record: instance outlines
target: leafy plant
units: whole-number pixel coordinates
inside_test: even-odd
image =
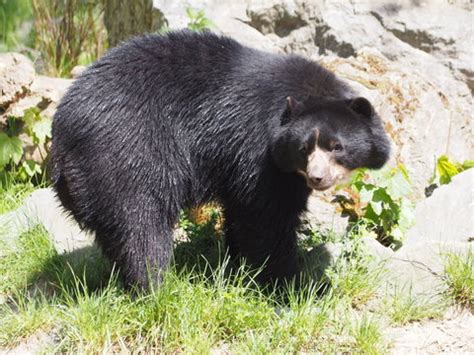
[[[193,31],[202,31],[208,28],[213,27],[213,25],[212,21],[205,16],[205,14],[204,10],[200,10],[198,11],[192,8],[188,7],[187,9],[186,7],[186,13],[189,19],[189,21],[187,27]]]
[[[409,198],[412,191],[408,173],[402,164],[395,168],[388,168],[368,173],[367,169],[361,169],[356,172],[347,186],[341,188],[345,195],[339,194],[336,198],[344,215],[348,215],[350,223],[357,229],[362,227],[375,236],[382,244],[395,248],[399,247],[405,233],[414,222],[413,212],[414,204]]]
[[[24,147],[26,142],[21,139],[20,136],[33,142],[33,151],[38,151],[44,161],[48,151],[48,144],[51,138],[51,129],[52,121],[47,117],[41,115],[39,108],[36,107],[25,110],[23,117],[19,119],[12,117],[8,118],[5,132],[0,132],[0,177],[3,182],[12,174],[21,181],[27,181],[42,174],[43,170],[42,166],[34,160],[26,157]]]
[[[470,168],[474,167],[474,161],[470,160],[466,160],[462,163],[450,161],[446,155],[443,155],[438,158],[436,166],[436,170],[438,174],[439,178],[439,182],[441,185],[450,183],[452,178],[456,175]]]
[[[450,183],[453,177],[458,174],[473,167],[474,167],[474,161],[470,160],[465,160],[463,163],[451,161],[447,155],[442,155],[437,159],[434,172],[432,177],[429,182],[430,185],[425,189],[425,194],[428,198],[432,194],[435,189],[441,185]]]

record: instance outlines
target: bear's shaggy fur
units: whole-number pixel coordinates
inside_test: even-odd
[[[184,31],[136,38],[111,50],[76,80],[59,105],[53,124],[52,169],[54,186],[62,203],[82,226],[95,232],[98,243],[107,257],[118,264],[126,285],[148,286],[148,270],[157,282],[171,259],[173,243],[172,234],[181,209],[215,200],[223,206],[226,239],[231,255],[245,257],[253,265],[267,264],[262,277],[266,280],[293,277],[298,271],[296,256],[296,230],[300,222],[299,216],[305,209],[311,185],[304,171],[310,151],[335,152],[332,161],[350,170],[361,166],[379,168],[388,158],[389,144],[379,119],[365,99],[355,99],[351,90],[326,69],[299,56],[270,54],[243,46],[234,40],[207,32],[201,34]],[[334,144],[334,136],[342,143]]]

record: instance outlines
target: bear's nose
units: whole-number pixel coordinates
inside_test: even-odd
[[[322,178],[320,177],[310,177],[310,181],[314,186],[318,186],[322,181]]]

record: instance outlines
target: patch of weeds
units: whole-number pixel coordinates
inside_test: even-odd
[[[419,295],[415,296],[410,290],[395,290],[393,296],[385,299],[383,308],[385,312],[384,313],[389,316],[392,324],[402,326],[414,321],[418,321],[424,319],[432,319],[441,317],[446,308],[446,305],[441,303],[439,299],[434,301],[423,298]]]
[[[355,342],[355,347],[357,351],[363,354],[372,354],[376,355],[384,352],[385,346],[380,328],[376,320],[371,316],[364,313],[361,317],[353,321],[350,328],[350,333],[353,338]]]
[[[178,225],[180,236],[175,240],[174,259],[174,263],[177,270],[186,269],[188,270],[193,269],[197,272],[206,272],[217,266],[225,253],[225,249],[222,228],[222,217],[219,209],[213,206],[206,206],[198,209],[181,212],[180,219]]]
[[[348,299],[353,307],[359,307],[363,305],[374,296],[381,283],[385,270],[383,264],[374,262],[373,258],[363,254],[355,240],[350,245],[349,249],[343,252],[334,265],[326,271],[330,285],[330,292],[338,297]]]
[[[471,310],[474,311],[474,252],[472,248],[470,248],[465,255],[461,255],[453,253],[447,253],[445,256],[445,260],[444,271],[445,281],[448,287],[446,294],[458,304]]]
[[[18,119],[12,116],[7,118],[6,123],[5,132],[0,132],[0,181],[3,186],[14,185],[16,181],[25,182],[33,182],[37,185],[44,184],[46,180],[46,157],[49,152],[51,137],[52,120],[42,114],[39,108],[34,107],[25,110],[24,115]],[[24,147],[27,142],[33,143],[30,148],[42,158],[43,163],[41,164],[28,157]]]
[[[337,242],[343,239],[332,230],[327,230],[323,231],[318,228],[314,228],[308,223],[304,223],[301,227],[298,234],[298,243],[299,247],[305,250],[310,250],[315,247],[323,243],[333,242]]]
[[[196,10],[190,7],[189,7],[187,8],[186,9],[186,13],[189,20],[187,26],[190,30],[195,31],[203,31],[214,26],[213,22],[205,16],[205,14],[204,10]]]
[[[54,76],[69,76],[72,69],[79,64],[87,64],[99,58],[106,51],[106,32],[102,17],[103,13],[102,1],[50,0],[31,0],[34,12],[34,22],[36,47],[40,52],[44,63],[46,74]]]

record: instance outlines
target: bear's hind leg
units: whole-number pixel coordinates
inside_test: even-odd
[[[164,272],[169,266],[173,250],[173,230],[174,224],[178,217],[178,213],[171,215],[168,211],[166,220],[159,217],[165,215],[157,208],[144,207],[143,200],[134,204],[127,204],[134,207],[132,211],[127,211],[126,215],[117,226],[97,231],[97,239],[107,257],[118,266],[119,272],[127,288],[136,287],[143,289],[147,289],[160,282]]]

